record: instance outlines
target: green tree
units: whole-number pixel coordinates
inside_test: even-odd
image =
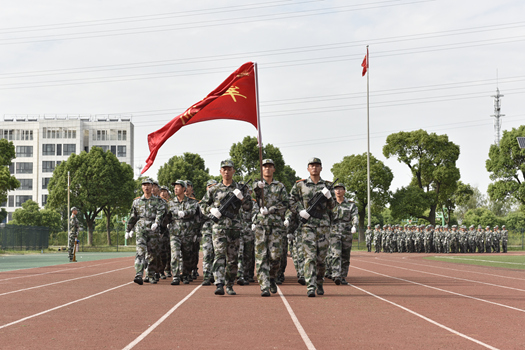
[[[88,154],[83,151],[79,155],[73,154],[56,168],[48,186],[49,194],[47,207],[52,208],[62,208],[67,205],[68,171],[71,175],[70,189],[71,205],[79,208],[88,228],[88,245],[93,245],[93,233],[95,218],[108,206],[112,206],[111,214],[120,207],[129,210],[134,193],[135,183],[133,179],[133,171],[129,165],[122,163],[109,151],[105,152],[99,147],[92,147]],[[130,193],[123,193],[130,190]]]
[[[236,180],[243,180],[248,181],[249,179],[256,180],[260,178],[260,162],[258,142],[256,137],[246,136],[242,142],[234,143],[230,149],[230,159],[234,162],[236,170]],[[280,149],[271,144],[263,145],[262,156],[263,160],[269,158],[274,161],[276,170],[273,177],[284,184],[289,192],[295,182],[298,178],[295,171],[290,166],[286,165]]]
[[[397,191],[394,195],[394,204],[407,206],[403,208],[392,208],[393,213],[402,213],[406,216],[416,217],[428,220],[431,224],[435,224],[436,209],[443,199],[449,197],[456,191],[457,183],[460,178],[460,170],[455,166],[460,153],[459,146],[448,140],[448,135],[438,135],[434,133],[428,134],[424,129],[411,132],[401,132],[389,135],[383,148],[383,155],[388,158],[396,156],[398,161],[407,165],[412,173],[412,180],[408,187]],[[411,194],[417,195],[412,204],[406,196]],[[429,209],[428,215],[425,215],[425,209]]]
[[[345,183],[346,191],[353,193],[353,198],[358,209],[359,221],[359,230],[360,238],[364,239],[364,234],[365,220],[367,213],[368,200],[367,187],[367,152],[360,155],[355,155],[345,156],[341,162],[334,164],[331,170],[335,178],[339,178],[339,182]],[[390,168],[385,166],[383,162],[370,155],[370,189],[371,211],[379,213],[384,209],[390,198],[389,188],[393,179],[393,174]]]
[[[9,223],[14,225],[37,226],[42,226],[50,228],[51,231],[56,232],[60,229],[61,218],[59,213],[54,210],[50,209],[46,209],[40,210],[38,204],[30,199],[22,204],[22,208],[17,208],[13,214],[13,220]]]
[[[8,191],[12,191],[19,187],[20,185],[19,181],[15,177],[11,175],[8,167],[12,164],[12,160],[16,158],[15,153],[15,148],[13,142],[9,141],[5,139],[0,139],[0,203],[3,203],[7,201],[7,195]]]
[[[206,181],[210,178],[209,169],[205,167],[205,161],[200,155],[187,152],[180,156],[175,156],[169,159],[167,163],[160,167],[157,175],[160,186],[161,185],[171,186],[172,183],[180,179],[185,180],[189,180],[193,183],[195,196],[199,199],[203,197],[206,190]]]
[[[453,213],[457,206],[462,206],[469,202],[470,199],[474,192],[473,188],[468,184],[458,181],[456,189],[452,195],[448,196],[442,200],[442,207],[441,205],[443,215],[446,219],[447,226],[451,224],[450,220],[451,220]],[[445,214],[448,213],[448,215]]]
[[[516,212],[509,213],[505,218],[505,224],[507,227],[507,229],[511,229],[516,230],[521,229],[525,229],[525,215],[523,211],[514,211]]]
[[[496,225],[502,226],[505,222],[504,219],[498,217],[492,212],[486,208],[477,208],[475,209],[470,209],[465,215],[464,219],[463,224],[467,226],[473,225],[477,227],[479,224],[483,229],[487,226],[493,227]]]
[[[517,200],[521,205],[525,204],[525,149],[520,149],[516,137],[525,137],[525,124],[518,128],[514,128],[510,131],[504,131],[499,145],[491,145],[489,152],[489,158],[486,162],[486,168],[490,175],[490,179],[495,182],[488,186],[488,193],[491,199],[505,201],[511,197]]]

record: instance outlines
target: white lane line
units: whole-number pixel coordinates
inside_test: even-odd
[[[81,269],[93,267],[110,264],[114,264],[114,262],[109,262],[111,263],[106,263],[93,265],[85,266],[81,266],[73,268],[69,268],[58,270],[45,272],[43,273],[28,274],[25,269],[23,270],[18,270],[4,271],[7,272],[20,271],[24,271],[25,274],[20,276],[13,277],[2,279],[0,279],[0,282],[5,281],[22,278],[26,278],[29,276],[27,275],[36,276],[40,276],[48,274],[56,273],[60,272],[78,270],[76,269]],[[42,268],[44,267],[39,267]]]
[[[424,274],[428,274],[440,277],[452,279],[469,282],[473,283],[477,283],[491,286],[518,291],[525,292],[525,290],[517,288],[500,285],[491,283],[472,280],[456,277],[444,275],[423,271],[410,269],[398,266],[381,264],[376,262],[366,261],[367,262],[372,264],[376,264],[381,266],[385,266],[395,268]]]
[[[131,349],[141,341],[147,336],[158,326],[166,319],[180,306],[194,294],[202,285],[198,285],[194,290],[178,303],[164,315],[156,322],[151,326],[132,342],[125,347],[124,346],[123,350],[127,350]]]
[[[514,280],[518,280],[525,281],[525,279],[523,278],[513,277],[495,274],[491,274],[483,272],[474,271],[465,269],[456,269],[442,266],[438,266],[430,264],[420,264],[409,261],[405,259],[407,257],[403,257],[403,262],[407,264],[419,266],[428,267],[441,270],[443,269],[460,272],[463,273],[476,274],[480,274],[486,276],[491,276],[500,278],[504,278]],[[391,262],[395,260],[386,259],[382,259],[378,257],[374,258],[377,260],[381,260]],[[477,265],[469,265],[472,266],[479,266]],[[364,260],[359,260],[362,261],[366,261]]]
[[[305,344],[309,350],[314,350],[316,349],[306,333],[292,309],[287,300],[281,291],[281,290],[278,286],[278,292],[287,310],[291,317],[293,322],[302,338]]]
[[[510,309],[517,311],[524,312],[525,314],[525,310],[502,304],[483,299],[478,298],[458,293],[439,288],[412,281],[396,277],[383,274],[373,271],[353,266],[350,267],[364,271],[375,274],[394,279],[414,284],[428,288],[451,294],[483,302]]]
[[[16,321],[0,326],[0,329],[2,329],[10,326],[27,320],[36,317],[50,312],[82,301],[87,300],[94,297],[114,290],[133,283],[134,282],[129,282],[122,285],[108,289],[98,293],[64,304],[44,311],[30,316],[28,316]]]
[[[128,266],[128,267],[117,269],[91,275],[78,277],[76,278],[45,284],[27,288],[17,290],[9,292],[1,293],[0,296],[2,296],[16,293],[29,290],[45,287],[58,284],[69,282],[86,278],[89,278],[110,273],[119,271],[130,268],[135,268],[132,266]]]
[[[434,258],[447,259],[463,260],[470,261],[486,262],[504,264],[525,265],[525,263],[509,262],[497,261],[478,259],[464,258],[460,257],[450,256],[434,256]]]
[[[486,348],[494,350],[498,350],[498,348],[492,346],[482,342],[467,335],[459,332],[418,313],[405,307],[393,302],[376,295],[352,284],[348,284],[351,286],[365,293],[381,300],[408,312],[428,322],[433,324],[454,334],[471,341],[480,345]]]

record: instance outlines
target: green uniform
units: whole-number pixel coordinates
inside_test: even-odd
[[[68,250],[69,260],[72,261],[74,253],[73,254],[75,247],[75,243],[77,239],[79,230],[79,223],[78,218],[74,215],[72,214],[69,220],[70,224],[70,231],[68,237]]]
[[[346,278],[347,276],[350,263],[350,257],[353,235],[351,231],[354,218],[357,218],[357,208],[354,202],[344,198],[342,202],[335,201],[335,206],[332,210],[331,217],[332,215],[330,234],[330,255],[329,268],[333,279],[340,278]]]

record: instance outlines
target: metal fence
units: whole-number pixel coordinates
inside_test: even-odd
[[[27,226],[11,225],[0,224],[0,250],[40,250],[48,248],[49,236],[50,232],[48,227]]]

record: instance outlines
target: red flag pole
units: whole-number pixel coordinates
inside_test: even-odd
[[[259,155],[260,167],[260,181],[265,181],[263,180],[262,161],[263,161],[262,156],[263,145],[262,142],[262,136],[260,118],[259,98],[258,79],[258,69],[257,62],[254,62],[255,85],[256,93],[255,91],[256,103],[257,120],[258,140]],[[262,208],[264,205],[264,191],[261,191],[261,200],[260,207]]]

